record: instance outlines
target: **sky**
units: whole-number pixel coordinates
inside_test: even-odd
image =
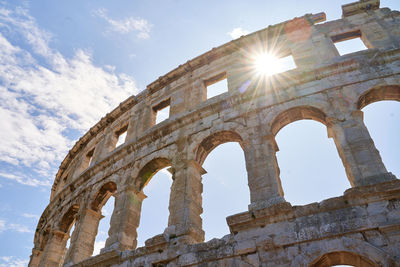
[[[306,0],[299,5],[295,0],[269,1],[185,1],[181,0],[151,1],[106,0],[66,1],[41,0],[29,1],[0,1],[0,119],[2,123],[0,134],[0,266],[26,266],[33,246],[33,238],[38,219],[49,201],[51,186],[59,165],[69,150],[82,135],[103,116],[129,96],[145,89],[146,85],[190,59],[240,36],[307,13],[326,12],[328,21],[341,17],[341,5],[352,1],[339,0],[335,1]],[[314,121],[298,121],[283,128],[276,137],[280,150],[277,155],[285,198],[294,205],[301,205],[340,195],[349,187],[343,167],[332,139],[327,138],[326,126]],[[202,166],[209,172],[203,176],[203,222],[207,240],[230,233],[224,217],[248,210],[249,197],[243,152],[237,143],[228,143],[215,148]],[[400,177],[400,124],[400,102],[386,101],[372,104],[364,108],[366,124],[388,170]],[[167,225],[169,190],[171,179],[167,171],[162,169],[143,190],[148,197],[143,203],[141,223],[138,230],[140,247],[146,239],[163,232]],[[101,222],[96,243],[96,252],[105,244],[113,202],[112,197],[103,208],[104,218]],[[396,0],[382,0],[380,5],[400,10],[400,2]]]

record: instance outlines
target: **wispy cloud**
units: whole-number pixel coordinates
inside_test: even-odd
[[[92,14],[105,20],[109,25],[109,30],[124,34],[132,32],[136,32],[139,39],[146,39],[150,38],[150,33],[152,26],[147,20],[141,18],[129,17],[121,20],[117,20],[110,18],[107,14],[107,10],[103,8],[92,11]]]
[[[8,225],[7,229],[9,230],[18,232],[23,233],[33,233],[33,231],[26,226],[25,225],[17,224],[12,224],[12,223]]]
[[[26,218],[31,218],[37,220],[39,220],[39,215],[36,214],[24,213],[21,215]]]
[[[5,220],[0,219],[0,233],[6,230],[6,224]]]
[[[0,220],[0,233],[4,232],[5,231],[13,231],[23,233],[32,233],[34,232],[25,225],[11,223],[7,223],[5,220],[1,219]]]
[[[33,178],[32,178],[25,174],[15,175],[11,173],[4,173],[0,172],[0,177],[10,180],[12,180],[21,184],[31,186],[50,186],[50,181],[48,180],[40,180]]]
[[[28,265],[29,260],[25,259],[21,259],[13,256],[1,256],[0,259],[0,267],[24,267]]]
[[[7,164],[7,169],[0,169],[0,178],[12,180],[22,184],[34,186],[47,185],[51,184],[58,165],[72,146],[75,140],[67,133],[73,132],[82,133],[87,130],[105,114],[130,95],[136,94],[138,90],[132,77],[125,74],[116,74],[113,67],[100,67],[93,64],[91,54],[84,50],[78,49],[72,58],[67,58],[50,46],[51,40],[51,34],[38,27],[34,18],[30,16],[25,9],[19,8],[12,10],[6,8],[0,3],[0,117],[2,121],[2,129],[0,133],[0,164]],[[24,48],[14,43],[13,38],[24,43]],[[31,175],[19,170],[23,167],[30,169]]]
[[[246,35],[250,32],[246,30],[245,30],[240,27],[236,27],[238,28],[234,28],[231,32],[226,33],[231,36],[232,39],[236,39],[244,35]]]

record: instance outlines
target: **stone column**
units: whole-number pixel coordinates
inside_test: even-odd
[[[64,262],[70,264],[77,263],[92,256],[94,248],[95,239],[98,231],[99,222],[104,216],[101,215],[101,212],[97,212],[91,209],[87,209],[79,216],[80,218],[76,224],[74,232],[72,235],[69,249]]]
[[[123,190],[115,194],[115,205],[110,222],[109,236],[106,241],[105,247],[100,252],[104,252],[115,249],[120,250],[135,249],[137,244],[137,229],[139,225],[142,201],[146,198],[144,193],[131,187],[128,187]]]
[[[283,196],[283,192],[279,176],[279,168],[277,163],[276,154],[278,148],[273,135],[267,135],[263,136],[259,135],[251,138],[250,140],[243,142],[247,170],[251,204],[249,206],[249,210],[252,210],[265,208],[275,204],[286,202]]]
[[[383,163],[378,150],[376,148],[363,121],[363,111],[356,110],[343,120],[339,120],[334,118],[327,118],[328,128],[328,136],[333,138],[345,168],[349,180],[352,186],[361,186],[374,184],[395,179],[394,175],[388,173]]]
[[[32,251],[32,255],[30,257],[30,261],[28,265],[30,267],[38,267],[40,263],[41,257],[43,253],[44,252],[38,249],[33,248]]]
[[[203,212],[202,207],[202,198],[201,196],[203,188],[201,175],[205,173],[204,169],[195,161],[187,161],[183,160],[174,164],[173,183],[171,189],[169,208],[170,213],[169,218],[168,227],[165,232],[171,235],[178,237],[181,242],[189,244],[203,242],[204,240],[204,232],[202,229],[202,220],[200,216]]]
[[[69,234],[59,230],[53,230],[43,253],[43,255],[39,265],[41,267],[59,267],[62,263],[66,248],[66,244],[69,238]]]
[[[375,21],[371,22],[360,25],[360,27],[362,34],[362,38],[365,44],[368,48],[392,48],[395,44],[395,40],[391,35],[391,31],[387,29],[385,29],[378,21]]]

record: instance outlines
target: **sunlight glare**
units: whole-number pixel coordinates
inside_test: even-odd
[[[291,55],[287,56],[288,57],[279,58],[273,54],[271,53],[262,53],[254,56],[254,67],[258,75],[270,76],[279,73],[296,68],[295,62],[294,61]]]
[[[282,67],[280,62],[278,58],[272,54],[268,53],[262,53],[264,54],[260,54],[255,57],[255,68],[258,74],[261,75],[267,75],[269,76],[279,72]]]

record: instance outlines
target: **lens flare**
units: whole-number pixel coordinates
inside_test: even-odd
[[[256,56],[255,57],[255,61],[254,65],[256,72],[260,75],[265,75],[269,76],[277,73],[281,71],[282,67],[282,64],[278,58],[272,54],[268,53],[263,53]]]

